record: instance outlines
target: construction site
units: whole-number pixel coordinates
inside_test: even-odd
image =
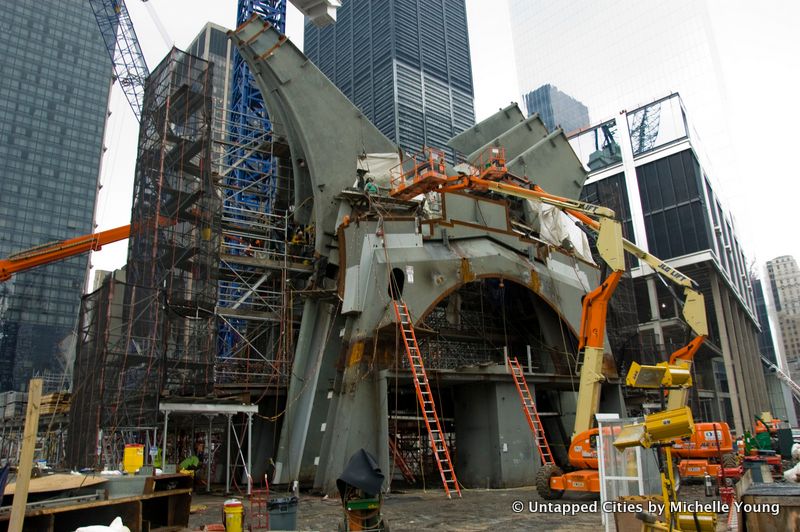
[[[0,506],[0,530],[68,530],[120,520],[130,530],[390,530],[524,530],[540,527],[563,530],[800,530],[800,492],[793,425],[772,410],[764,374],[772,372],[800,400],[800,388],[779,367],[761,358],[749,327],[749,303],[721,271],[662,260],[633,241],[628,192],[590,176],[621,159],[607,123],[591,130],[595,142],[587,159],[576,147],[590,130],[569,137],[513,103],[450,137],[446,144],[407,151],[388,138],[284,33],[286,1],[238,1],[237,28],[226,33],[233,60],[230,67],[174,47],[153,70],[148,69],[123,0],[89,0],[84,8],[92,10],[139,127],[130,225],[40,245],[0,260],[0,280],[127,239],[126,266],[100,275],[94,289],[82,297],[71,384],[56,374],[33,379],[27,390],[1,394],[0,463],[12,472]],[[314,25],[334,24],[340,2],[291,1]],[[658,118],[647,112],[631,127],[631,138],[655,140]],[[680,104],[670,95],[658,109]]]

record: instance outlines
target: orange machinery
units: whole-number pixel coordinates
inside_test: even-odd
[[[15,253],[4,259],[0,259],[0,282],[7,282],[14,274],[92,251],[99,251],[104,245],[127,239],[131,234],[134,226],[130,224],[121,227],[64,240],[43,244]],[[159,215],[158,220],[158,227],[167,227],[175,224],[179,221]]]
[[[6,259],[0,259],[0,282],[9,281],[14,274],[91,251],[99,251],[103,245],[123,240],[129,238],[131,231],[131,224],[109,230],[37,246],[24,251],[13,254]]]
[[[583,356],[574,430],[568,454],[570,471],[565,473],[555,464],[545,464],[540,468],[536,481],[537,489],[542,497],[549,499],[561,497],[565,491],[591,492],[600,493],[597,447],[598,429],[592,427],[599,404],[601,387],[607,305],[625,270],[624,251],[632,254],[659,274],[684,288],[685,299],[683,313],[685,320],[697,336],[686,346],[672,354],[670,365],[679,360],[687,369],[707,334],[707,324],[703,297],[692,280],[674,268],[622,237],[621,225],[612,209],[550,194],[534,184],[530,188],[517,184],[529,181],[507,173],[504,150],[492,148],[472,166],[477,169],[471,174],[460,173],[449,177],[440,165],[432,177],[430,170],[439,159],[423,150],[422,164],[413,159],[413,169],[407,163],[401,164],[392,181],[392,196],[406,199],[429,191],[448,192],[463,190],[493,191],[504,195],[536,200],[556,207],[575,218],[598,235],[597,242],[598,252],[613,271],[597,288],[583,298],[578,350]],[[685,400],[685,391],[671,392],[670,403]]]
[[[673,455],[681,459],[678,468],[681,479],[698,478],[703,479],[707,473],[716,479],[721,467],[729,468],[737,466],[737,461],[733,451],[733,441],[728,424],[723,422],[704,422],[695,424],[695,432],[690,438],[678,440],[672,446]]]

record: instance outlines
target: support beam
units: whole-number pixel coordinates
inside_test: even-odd
[[[252,419],[253,413],[249,412],[247,413],[248,419],[248,432],[247,436],[248,440],[247,459],[247,495],[250,496],[252,492],[253,479],[252,478]]]
[[[207,462],[207,476],[206,481],[207,487],[206,492],[209,493],[211,492],[211,467],[213,458],[211,452],[211,434],[213,427],[213,416],[209,415],[208,418],[208,430],[206,436],[206,446],[205,451]]]
[[[27,499],[38,426],[42,387],[43,379],[32,379],[29,384],[29,391],[22,447],[21,456],[18,465],[15,493],[13,499],[12,508],[8,528],[9,532],[22,532]]]
[[[226,495],[230,493],[230,462],[231,428],[231,424],[232,414],[227,414],[226,447]]]
[[[168,422],[169,412],[165,410],[164,415],[164,430],[163,437],[162,454],[161,465],[162,471],[165,467],[167,462],[167,442],[168,426]]]
[[[734,370],[736,369],[731,355],[731,348],[728,335],[728,325],[725,319],[725,311],[723,306],[721,290],[719,284],[719,280],[716,275],[712,274],[709,278],[712,290],[712,296],[714,303],[715,317],[719,332],[720,341],[729,389],[730,401],[734,419],[734,428],[737,434],[743,434],[744,429],[743,416],[740,403],[738,400],[738,394],[741,386],[739,374]]]

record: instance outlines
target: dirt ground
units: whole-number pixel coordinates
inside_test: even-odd
[[[384,498],[382,514],[389,521],[392,532],[428,529],[456,531],[521,531],[535,528],[553,531],[598,531],[601,526],[601,512],[578,508],[574,515],[564,515],[555,509],[538,509],[536,503],[545,503],[533,487],[499,490],[468,489],[462,491],[463,498],[448,500],[442,490],[407,490],[390,494]],[[297,510],[297,530],[335,531],[343,515],[341,503],[337,500],[305,494],[301,494]],[[226,497],[210,495],[196,495],[193,500],[193,504],[207,505],[206,509],[191,516],[189,529],[201,531],[204,524],[221,523],[221,506]],[[693,485],[682,488],[682,500],[711,501],[704,496],[702,486]],[[556,502],[563,508],[565,504],[590,505],[596,498],[588,496],[576,496],[568,495]],[[521,504],[515,501],[522,501],[522,511],[514,511]],[[725,516],[720,516],[720,521],[725,522]]]

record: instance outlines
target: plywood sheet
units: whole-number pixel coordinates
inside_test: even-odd
[[[30,479],[29,493],[41,493],[53,491],[62,491],[97,485],[106,482],[107,478],[99,476],[76,475],[66,474],[55,474],[42,477]],[[5,488],[4,495],[13,495],[15,492],[15,483],[10,483]]]

